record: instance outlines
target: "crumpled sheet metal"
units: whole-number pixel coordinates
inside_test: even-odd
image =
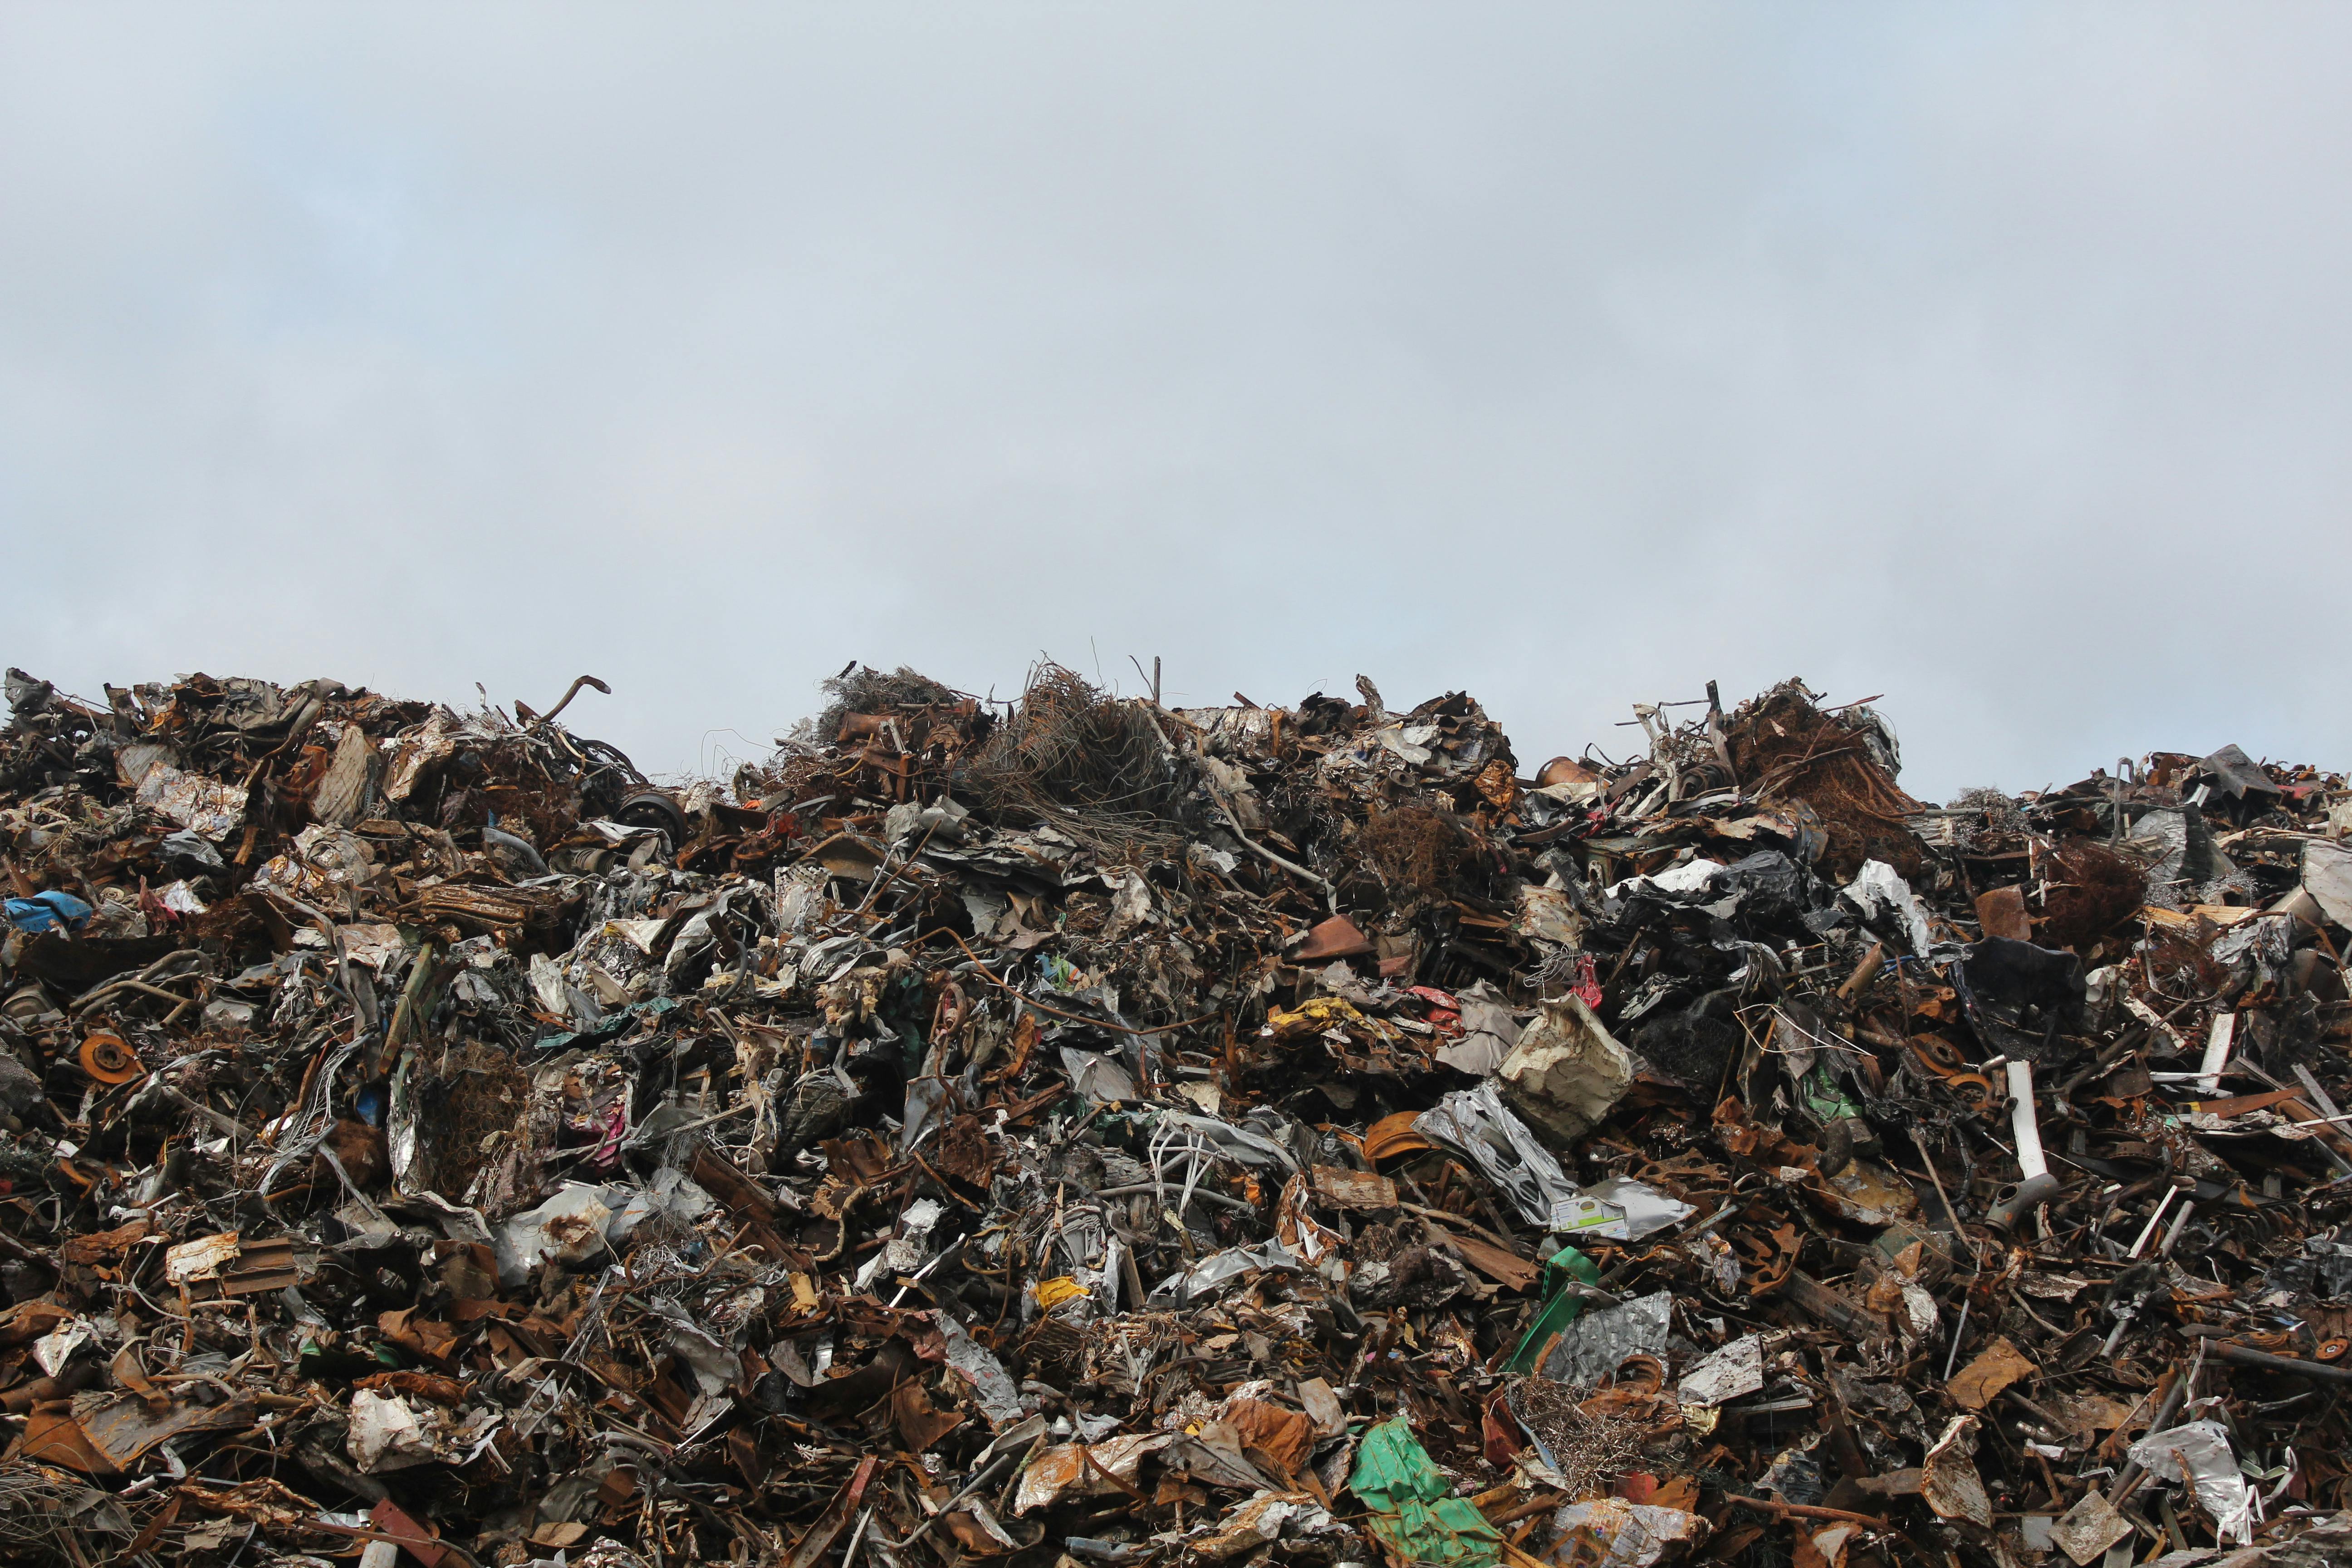
[[[1659,1291],[1609,1307],[1589,1309],[1560,1332],[1558,1342],[1538,1367],[1538,1374],[1558,1383],[1587,1386],[1614,1373],[1622,1363],[1634,1355],[1655,1355],[1665,1348],[1673,1310],[1672,1292]]]
[[[1553,1516],[1553,1527],[1565,1538],[1585,1537],[1599,1545],[1598,1562],[1580,1552],[1574,1560],[1593,1563],[1593,1568],[1648,1568],[1675,1546],[1704,1541],[1709,1532],[1706,1520],[1684,1510],[1640,1504],[1614,1497],[1569,1504]],[[1568,1562],[1572,1546],[1564,1542],[1554,1561]]]
[[[1165,1450],[1177,1440],[1175,1433],[1148,1432],[1117,1436],[1097,1443],[1064,1445],[1043,1451],[1023,1469],[1013,1506],[1015,1514],[1026,1514],[1073,1495],[1117,1495],[1122,1481],[1131,1488],[1139,1481],[1141,1465],[1147,1457]]]
[[[1989,1528],[1993,1522],[1992,1504],[1971,1457],[1979,1418],[1971,1415],[1954,1415],[1928,1449],[1922,1465],[1920,1494],[1939,1519],[1964,1521]]]
[[[1412,1121],[1413,1131],[1467,1160],[1513,1202],[1525,1223],[1540,1228],[1570,1222],[1579,1191],[1559,1168],[1559,1161],[1505,1105],[1493,1079],[1471,1089],[1454,1091]]]
[[[1172,1307],[1196,1298],[1213,1297],[1223,1283],[1257,1270],[1297,1270],[1302,1264],[1280,1241],[1269,1241],[1257,1246],[1228,1248],[1202,1258],[1192,1268],[1173,1273],[1152,1288],[1147,1303],[1156,1308]]]
[[[1677,1385],[1677,1394],[1683,1405],[1705,1407],[1721,1405],[1761,1389],[1764,1384],[1762,1341],[1759,1334],[1743,1335],[1695,1363],[1684,1374]]]
[[[136,798],[182,827],[207,839],[219,839],[236,831],[243,824],[246,802],[243,792],[199,776],[190,775],[159,759],[147,768],[137,784]]]
[[[946,1343],[946,1361],[971,1387],[982,1411],[991,1425],[1000,1429],[1017,1423],[1027,1414],[1028,1406],[1001,1362],[985,1348],[977,1344],[951,1316],[941,1316],[940,1326]]]
[[[84,1394],[74,1397],[70,1410],[36,1409],[23,1433],[25,1456],[103,1478],[126,1473],[156,1450],[177,1438],[210,1432],[234,1432],[248,1426],[256,1412],[250,1404],[205,1398],[202,1393],[194,1392],[162,1399],[160,1411],[150,1401],[127,1395]]]
[[[1345,1539],[1349,1532],[1326,1507],[1309,1493],[1261,1491],[1240,1503],[1216,1527],[1185,1542],[1186,1554],[1206,1562],[1226,1562],[1287,1541],[1295,1551],[1298,1542],[1316,1538]]]
[[[2226,1430],[2218,1421],[2200,1420],[2152,1433],[2131,1445],[2130,1458],[2158,1479],[2187,1484],[2225,1542],[2242,1545],[2252,1540],[2252,1498]]]
[[[2304,844],[2301,885],[2329,921],[2338,925],[2352,925],[2352,848],[2339,843],[2315,839]]]

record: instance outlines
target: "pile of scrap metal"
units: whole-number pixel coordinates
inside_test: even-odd
[[[682,1564],[1542,1563],[1633,1568],[1664,1560],[1808,1568],[2338,1560],[2352,1544],[2352,797],[2341,778],[2245,757],[2160,752],[2054,793],[1912,799],[1885,718],[1787,683],[1746,704],[1639,707],[1640,753],[1520,763],[1501,730],[1461,693],[1392,712],[1371,685],[1282,708],[1168,709],[1042,668],[1016,703],[991,705],[908,671],[845,670],[823,714],[727,782],[656,788],[620,753],[521,705],[467,712],[343,688],[198,678],[79,700],[13,670],[0,748],[0,1559],[53,1563]]]

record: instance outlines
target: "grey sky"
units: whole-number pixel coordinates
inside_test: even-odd
[[[1370,673],[1394,703],[1465,687],[1509,728],[1525,761],[1622,737],[1628,702],[1804,677],[1841,700],[1885,691],[1916,794],[2060,782],[2155,745],[2352,763],[2343,641],[2352,421],[2352,11],[2326,6],[1307,6],[104,7],[0,3],[0,538],[10,591],[0,657],[78,689],[188,670],[338,679],[415,696],[548,701],[583,669],[615,686],[576,717],[655,771],[724,766],[820,703],[814,682],[854,657],[1007,696],[1039,653],[1135,686],[1128,655],[1164,657],[1171,699],[1286,700]]]

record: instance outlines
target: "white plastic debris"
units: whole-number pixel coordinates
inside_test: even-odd
[[[1696,1212],[1696,1208],[1633,1177],[1616,1177],[1585,1187],[1582,1195],[1615,1208],[1623,1215],[1625,1239],[1638,1240],[1680,1223]]]
[[[1874,859],[1865,861],[1852,882],[1842,890],[1870,921],[1890,912],[1897,919],[1916,955],[1925,955],[1934,944],[1926,909],[1907,883],[1890,865]]]
[[[1633,1086],[1633,1059],[1581,998],[1573,994],[1546,1004],[1500,1065],[1495,1080],[1517,1113],[1561,1147],[1581,1137],[1599,1122]]]
[[[1701,858],[1694,858],[1654,874],[1625,879],[1606,888],[1605,896],[1612,899],[1621,898],[1631,892],[1654,892],[1678,895],[1708,891],[1725,869],[1716,862]]]
[[[357,1390],[352,1396],[346,1447],[351,1458],[362,1474],[376,1474],[436,1462],[463,1463],[478,1453],[502,1418],[497,1412],[478,1409],[460,1420],[430,1405],[415,1405],[400,1396],[373,1390]]]
[[[574,1183],[536,1207],[502,1223],[495,1231],[495,1245],[501,1283],[510,1288],[524,1284],[532,1268],[543,1258],[552,1258],[569,1266],[583,1262],[604,1247],[614,1214],[604,1189]]]

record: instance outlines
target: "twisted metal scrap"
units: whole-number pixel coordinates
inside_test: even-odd
[[[341,1071],[373,1037],[363,1030],[337,1050],[313,1078],[275,1158],[267,1168],[253,1191],[265,1201],[275,1180],[288,1166],[312,1157],[332,1127],[332,1084]]]
[[[81,1483],[64,1472],[22,1460],[0,1465],[0,1543],[26,1549],[53,1548],[63,1539],[88,1528],[122,1535],[133,1529],[120,1505],[107,1493]]]

